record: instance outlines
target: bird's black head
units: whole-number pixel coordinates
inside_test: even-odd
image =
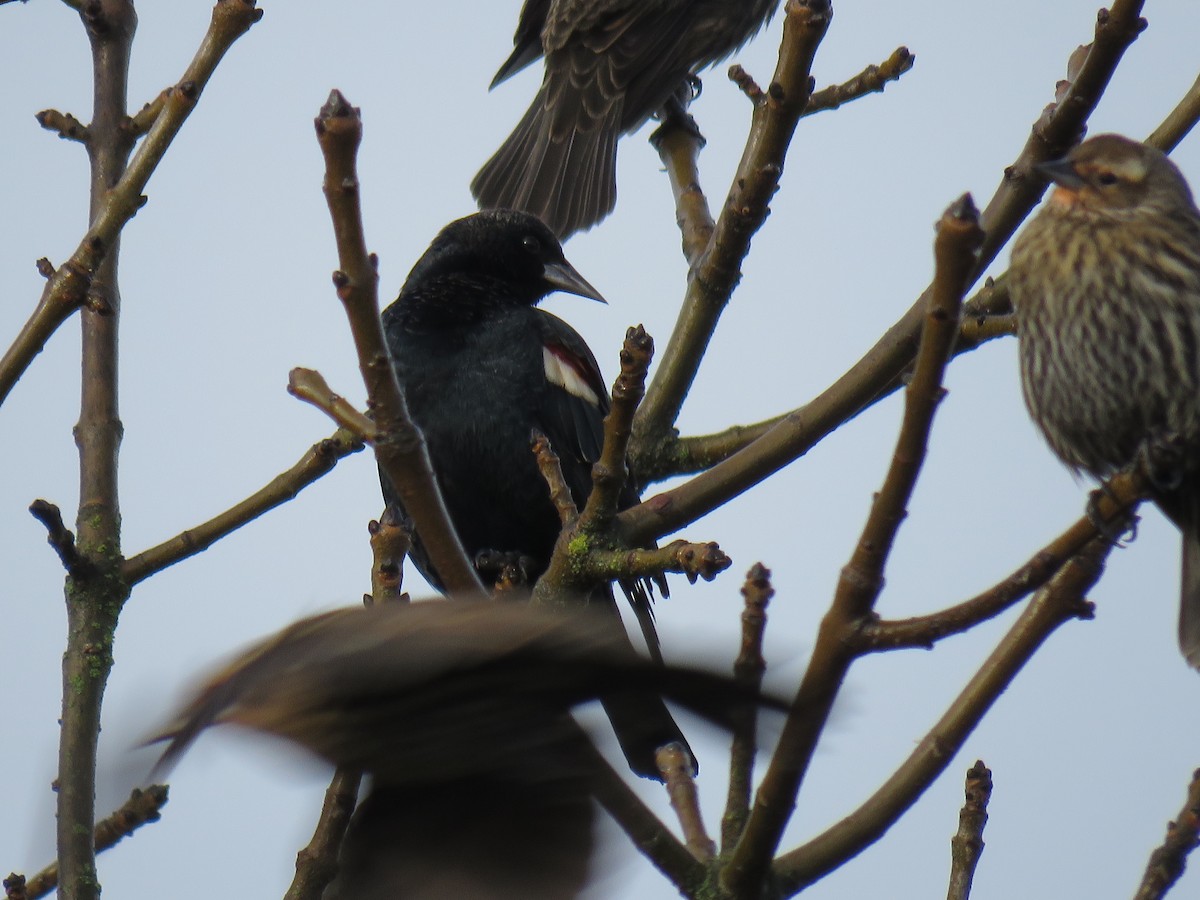
[[[401,292],[400,300],[420,305],[430,314],[440,307],[439,313],[453,317],[457,306],[459,314],[499,307],[533,305],[556,289],[603,302],[604,298],[567,262],[557,237],[537,218],[526,213],[504,209],[493,209],[462,218],[445,226],[413,268]]]

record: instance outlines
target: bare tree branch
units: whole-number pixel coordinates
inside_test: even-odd
[[[197,554],[228,535],[274,508],[293,499],[305,488],[332,470],[341,459],[362,449],[363,445],[358,437],[345,429],[339,429],[330,436],[316,443],[290,468],[277,476],[252,495],[211,519],[125,560],[121,567],[121,576],[131,586],[159,571]]]
[[[1199,76],[1182,99],[1163,121],[1146,139],[1147,143],[1169,154],[1193,128],[1200,119],[1200,78]]]
[[[1200,770],[1196,770],[1189,785],[1185,805],[1175,820],[1169,823],[1165,840],[1151,855],[1142,881],[1133,900],[1161,900],[1184,872],[1188,855],[1200,844]]]
[[[227,49],[263,15],[250,0],[217,0],[209,28],[194,59],[165,101],[163,110],[123,173],[109,172],[114,176],[93,205],[90,228],[69,260],[59,267],[47,284],[32,315],[0,360],[0,405],[6,398],[19,378],[60,325],[84,303],[94,275],[102,259],[116,243],[120,231],[145,202],[142,193],[166,151],[195,106],[200,95]],[[126,117],[123,97],[119,117],[111,126],[127,153],[133,135],[122,127]],[[100,44],[109,47],[120,28],[111,30]],[[88,14],[81,3],[70,3],[72,7],[80,10],[86,24]],[[88,126],[94,144],[97,122]]]
[[[338,856],[343,838],[356,804],[362,776],[361,772],[340,767],[335,773],[327,790],[319,819],[309,844],[297,853],[296,874],[283,900],[320,900],[325,889],[338,873]]]
[[[573,525],[578,518],[579,512],[572,497],[561,468],[560,461],[549,440],[543,433],[537,431],[533,437],[532,446],[541,473],[548,486],[551,500],[558,512],[561,524],[565,527]]]
[[[162,807],[168,802],[168,785],[152,785],[143,789],[134,789],[126,803],[107,818],[97,823],[93,832],[94,848],[97,853],[108,850],[142,826],[160,820]],[[59,865],[55,861],[44,868],[23,884],[24,890],[22,896],[32,900],[49,894],[59,886]]]
[[[57,850],[60,880],[59,895],[64,900],[99,900],[100,889],[95,860],[95,766],[103,696],[112,663],[113,632],[130,589],[116,577],[120,559],[120,517],[117,472],[118,452],[123,430],[119,417],[117,382],[117,328],[120,305],[116,251],[98,257],[88,289],[105,297],[106,314],[86,310],[82,323],[80,416],[75,430],[79,459],[80,485],[76,549],[86,565],[74,567],[78,577],[66,577],[67,637],[62,666],[62,705],[56,800]],[[131,0],[117,0],[104,6],[80,14],[88,33],[92,57],[94,106],[88,146],[90,169],[90,219],[102,214],[105,195],[122,176],[132,145],[118,128],[125,112],[130,52],[137,19]],[[0,359],[0,379],[6,368]]]
[[[698,861],[707,864],[716,856],[716,845],[708,835],[704,825],[690,756],[679,743],[672,743],[659,748],[656,754],[656,763],[661,774],[673,808],[681,825],[687,848]]]
[[[312,405],[324,412],[341,428],[350,431],[360,441],[374,445],[379,437],[378,430],[371,418],[357,410],[345,397],[333,391],[319,372],[298,366],[289,373],[288,391],[291,395]]]
[[[813,92],[802,114],[804,118],[823,111],[838,109],[845,104],[877,92],[883,92],[889,83],[898,80],[913,67],[916,58],[906,47],[900,47],[879,65],[871,65],[849,80],[839,85],[834,85]]]
[[[69,576],[73,578],[84,578],[88,572],[88,561],[80,555],[76,546],[74,534],[65,526],[58,505],[39,499],[30,504],[29,511],[48,531],[47,541],[55,551]]]
[[[645,379],[654,354],[654,341],[642,326],[627,328],[620,355],[620,372],[613,385],[611,406],[604,420],[604,435],[601,456],[592,469],[593,486],[577,524],[582,531],[607,528],[617,510],[628,475],[626,454],[634,418],[645,392]]]
[[[1106,538],[1098,537],[1061,569],[1045,587],[1038,591],[1004,638],[944,714],[908,758],[886,782],[864,804],[822,834],[780,857],[772,868],[782,896],[791,896],[830,872],[880,838],[944,770],[987,711],[1053,631],[1071,618],[1091,618],[1093,606],[1082,598],[1101,576],[1105,559],[1113,544]]]
[[[727,799],[721,826],[721,853],[728,853],[740,838],[748,817],[757,742],[756,738],[757,710],[751,706],[738,712],[733,731]],[[766,608],[774,593],[770,580],[770,571],[757,562],[748,572],[742,589],[744,608],[741,616],[742,630],[741,647],[734,665],[734,678],[741,684],[756,691],[760,689],[766,666],[762,648],[767,617]]]
[[[592,549],[585,558],[577,560],[581,573],[594,580],[614,580],[620,578],[653,578],[668,573],[684,574],[692,584],[698,579],[710,581],[731,565],[732,561],[715,542],[698,543],[676,540],[662,547],[611,551]]]
[[[708,201],[700,185],[698,162],[699,153],[704,145],[704,140],[692,118],[688,116],[683,124],[673,117],[667,119],[652,135],[650,139],[665,167],[675,201],[677,223],[681,232],[683,254],[690,267],[695,267],[709,244],[715,228]]]
[[[678,487],[651,498],[619,515],[631,541],[657,538],[686,525],[743,492],[804,454],[824,437],[896,386],[897,380],[915,358],[924,310],[931,292],[928,288],[910,309],[880,338],[872,349],[817,398],[784,416],[774,428],[743,450]],[[1144,0],[1118,0],[1099,17],[1095,39],[1082,66],[1058,103],[1044,111],[1016,162],[1005,171],[1004,179],[979,219],[986,233],[973,278],[991,262],[1041,196],[1046,181],[1033,171],[1036,164],[1062,156],[1077,138],[1125,50],[1146,25],[1139,16]],[[665,360],[649,390],[640,418],[650,421],[645,408],[654,398]],[[638,439],[652,442],[655,438],[638,432]]]
[[[164,90],[152,101],[144,105],[144,107],[127,120],[126,126],[130,133],[139,136],[147,133],[164,109],[171,95],[171,89]]]
[[[640,440],[651,440],[673,427],[722,312],[740,278],[740,265],[748,251],[751,239],[766,219],[769,202],[778,187],[790,139],[811,92],[810,69],[819,44],[829,26],[831,10],[828,0],[788,0],[784,12],[784,30],[778,64],[770,87],[753,111],[753,123],[742,160],[708,246],[691,277],[680,313],[634,425]]]
[[[327,164],[324,186],[338,249],[340,270],[333,276],[338,295],[344,304],[358,353],[360,366],[377,429],[374,447],[377,459],[416,525],[434,569],[450,592],[463,598],[483,598],[487,595],[458,538],[434,480],[433,471],[423,436],[411,419],[388,354],[380,321],[374,258],[368,255],[363,232],[356,158],[362,132],[360,113],[335,89],[316,120],[317,137]]]
[[[883,583],[882,573],[922,463],[934,412],[942,394],[941,379],[957,330],[962,299],[983,236],[970,197],[966,195],[949,208],[940,221],[935,242],[935,274],[914,375],[906,393],[905,412],[889,470],[875,499],[860,539],[839,580],[835,596],[822,623],[814,652],[796,695],[774,756],[761,784],[743,834],[721,879],[734,898],[752,898],[759,894],[814,751],[846,672],[857,655],[849,639],[869,616]]]
[[[762,422],[748,425],[735,425],[723,431],[709,435],[682,437],[672,432],[661,440],[635,443],[631,450],[631,458],[639,484],[648,484],[678,475],[692,474],[706,470],[733,455],[770,431],[782,420],[784,416],[777,416]]]
[[[952,860],[947,900],[969,900],[974,874],[984,848],[983,833],[988,817],[987,808],[992,792],[992,774],[982,761],[977,761],[967,772],[965,784],[966,801],[960,812],[958,831],[951,840]]]
[[[409,596],[403,592],[403,561],[411,546],[411,539],[407,529],[400,521],[394,506],[388,506],[380,520],[372,520],[368,526],[373,561],[371,578],[372,592],[363,598],[366,605],[382,605],[395,602],[409,602]]]
[[[908,647],[929,648],[939,639],[964,632],[975,625],[999,614],[1047,582],[1065,562],[1077,553],[1098,534],[1098,526],[1112,532],[1132,515],[1131,508],[1147,496],[1147,481],[1141,473],[1124,473],[1115,477],[1093,494],[1088,513],[1052,542],[1038,551],[1008,578],[973,598],[936,613],[899,620],[876,620],[865,623],[853,639],[862,653]]]
[[[604,758],[587,742],[582,742],[584,750],[592,755],[591,764],[595,771],[594,788],[598,801],[626,833],[636,848],[677,887],[684,896],[693,896],[705,881],[707,870],[646,806]]]
[[[87,145],[90,140],[90,134],[88,128],[70,113],[65,114],[53,109],[47,109],[36,114],[37,121],[45,129],[56,132],[60,138],[75,141]]]

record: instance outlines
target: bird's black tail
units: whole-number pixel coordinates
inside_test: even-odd
[[[695,764],[695,757],[682,732],[660,695],[641,690],[606,695],[602,699],[602,704],[631,770],[638,776],[662,780],[655,758],[657,748],[675,742],[681,743]],[[603,585],[592,594],[592,603],[606,607],[619,620],[619,614],[611,585]],[[651,623],[651,634],[646,636],[659,666],[663,663],[658,651],[658,642]],[[639,614],[639,622],[646,627]],[[630,646],[630,654],[635,652]]]
[[[481,209],[512,208],[536,215],[562,239],[598,223],[614,209],[616,196],[616,144],[620,135],[621,103],[612,103],[595,120],[580,111],[574,124],[546,109],[547,88],[544,84],[514,131],[475,176],[470,187]]]

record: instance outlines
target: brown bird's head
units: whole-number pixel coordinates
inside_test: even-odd
[[[1040,164],[1036,169],[1052,181],[1055,187],[1050,199],[1052,206],[1060,211],[1076,210],[1089,213],[1101,213],[1117,219],[1125,219],[1147,214],[1158,215],[1184,211],[1196,214],[1190,190],[1180,171],[1160,150],[1116,134],[1103,134],[1082,142],[1063,159]]]

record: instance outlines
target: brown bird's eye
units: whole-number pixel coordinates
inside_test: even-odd
[[[1097,183],[1102,186],[1111,186],[1116,184],[1120,180],[1114,172],[1105,170],[1098,172],[1096,179]]]
[[[522,245],[531,255],[539,255],[542,249],[540,241],[535,237],[531,235],[526,235],[522,240]]]

